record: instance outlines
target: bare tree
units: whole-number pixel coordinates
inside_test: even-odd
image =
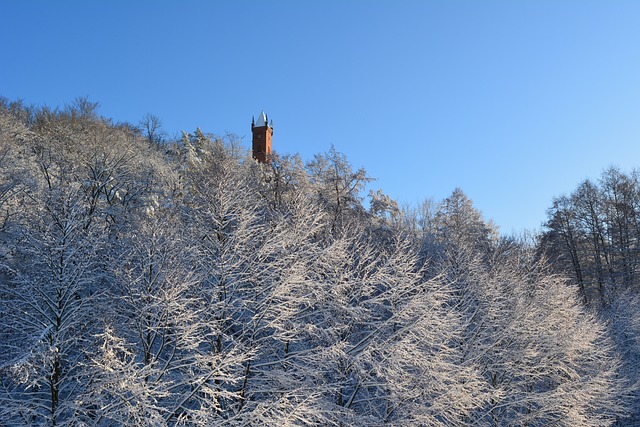
[[[162,143],[166,137],[166,133],[162,128],[162,123],[161,119],[157,116],[148,112],[139,122],[139,125],[147,139],[149,144],[153,144],[158,145]]]

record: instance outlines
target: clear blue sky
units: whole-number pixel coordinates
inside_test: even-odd
[[[62,1],[0,0],[0,95],[32,104],[59,106],[85,95],[101,104],[100,113],[115,120],[136,123],[146,112],[160,116],[169,135],[201,127],[205,132],[238,134],[249,149],[251,117],[264,109],[275,124],[274,149],[281,153],[299,153],[306,160],[332,146],[347,155],[354,167],[364,167],[377,181],[374,185],[403,203],[416,203],[428,197],[441,200],[459,186],[488,219],[493,219],[504,233],[539,227],[554,196],[570,192],[585,178],[598,179],[603,169],[613,164],[627,171],[640,165],[640,1],[402,1],[187,1]]]

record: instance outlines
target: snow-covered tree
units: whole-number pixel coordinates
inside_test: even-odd
[[[349,425],[378,425],[386,423],[401,425],[464,425],[466,414],[481,403],[480,383],[474,367],[462,365],[462,354],[453,346],[462,330],[459,316],[448,303],[450,298],[448,286],[440,277],[429,280],[423,280],[417,255],[407,244],[401,235],[397,235],[393,243],[382,246],[371,238],[355,236],[343,250],[343,259],[327,282],[326,312],[330,314],[324,321],[338,352],[331,368],[330,378],[337,382],[335,401]]]
[[[361,192],[367,184],[372,181],[363,168],[354,171],[346,156],[338,152],[333,145],[327,153],[315,155],[313,160],[307,164],[308,172],[318,198],[318,202],[326,209],[332,220],[332,230],[339,230],[354,222],[358,222],[363,211]]]
[[[19,252],[15,256],[19,266],[11,272],[9,281],[4,284],[1,326],[6,338],[3,342],[2,389],[0,396],[0,413],[7,422],[22,424],[65,425],[73,422],[76,414],[76,400],[87,386],[86,353],[91,346],[91,335],[101,323],[100,301],[106,284],[99,260],[105,239],[104,228],[88,225],[88,207],[80,185],[70,185],[65,189],[46,190],[44,201],[30,205],[29,227],[23,229]]]
[[[474,425],[610,425],[624,409],[621,398],[626,383],[618,378],[618,361],[603,325],[582,306],[576,289],[532,258],[532,251],[513,249],[502,252],[482,221],[481,215],[468,203],[455,203],[464,209],[442,210],[440,221],[448,226],[443,240],[442,271],[454,285],[457,304],[465,319],[465,332],[460,343],[466,363],[476,367],[485,379],[487,402],[469,418]]]

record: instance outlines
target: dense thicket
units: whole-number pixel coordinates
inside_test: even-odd
[[[500,237],[459,189],[441,203],[428,203],[414,212],[403,211],[382,191],[369,192],[370,207],[365,209],[363,191],[371,179],[333,148],[305,164],[296,156],[275,156],[271,165],[260,165],[233,137],[217,138],[197,130],[178,141],[163,141],[157,120],[147,117],[142,129],[98,117],[95,104],[82,98],[66,109],[29,108],[5,100],[0,103],[0,425],[95,426],[252,425],[603,426],[630,418],[627,396],[632,392],[628,362],[622,365],[616,352],[617,335],[583,305],[586,293],[550,270],[530,244]],[[627,328],[637,327],[636,311],[629,304],[615,307]]]
[[[556,271],[570,278],[577,288],[584,304],[596,312],[610,324],[612,335],[616,343],[618,352],[623,356],[625,376],[637,383],[640,379],[640,331],[638,322],[640,318],[638,292],[640,287],[640,176],[638,171],[626,173],[612,167],[603,172],[602,176],[596,181],[587,180],[581,183],[572,194],[555,198],[548,212],[548,220],[539,245],[539,251],[551,260],[551,264]],[[640,423],[640,414],[636,414],[632,422]],[[633,406],[637,408],[640,398],[635,390],[636,402]]]

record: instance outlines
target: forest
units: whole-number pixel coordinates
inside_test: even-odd
[[[333,147],[305,162],[297,155],[274,154],[270,164],[258,164],[236,136],[213,136],[198,129],[173,140],[164,136],[154,115],[134,125],[99,116],[97,104],[81,97],[69,106],[53,109],[0,98],[0,426],[639,426],[640,422],[640,172],[606,169],[601,177],[578,184],[574,193],[551,200],[546,223],[540,232],[504,237],[459,188],[441,202],[428,199],[418,207],[404,208],[381,190],[366,191],[372,179]]]

